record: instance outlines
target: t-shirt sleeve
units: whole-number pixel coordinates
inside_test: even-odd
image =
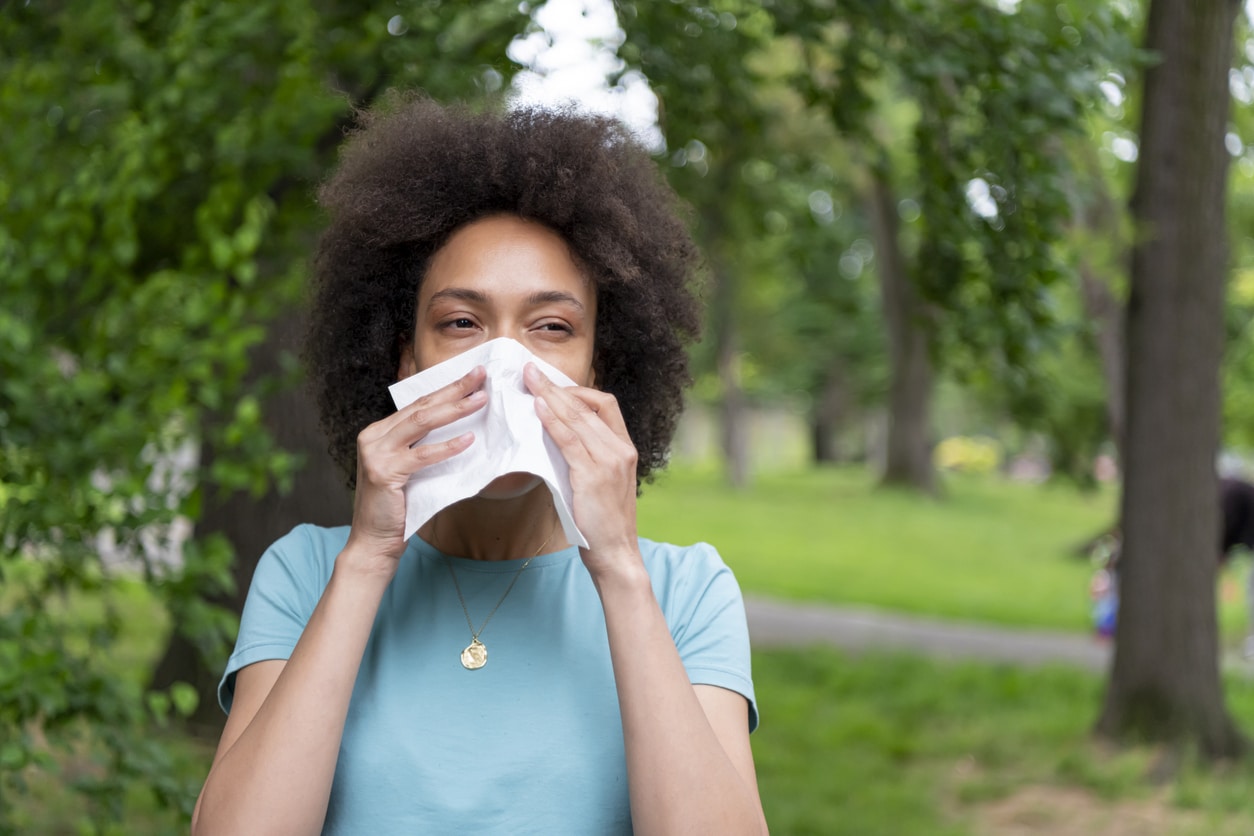
[[[744,695],[749,705],[749,731],[755,730],[759,719],[751,673],[750,641],[743,599],[736,578],[710,544],[700,543],[689,548],[679,559],[678,573],[682,578],[675,588],[674,617],[670,619],[672,634],[692,684],[715,685]]]
[[[232,708],[236,672],[249,665],[264,660],[288,660],[327,583],[330,567],[318,536],[322,529],[302,524],[269,547],[259,560],[251,582],[241,617],[237,640],[218,688],[219,705],[228,713]]]

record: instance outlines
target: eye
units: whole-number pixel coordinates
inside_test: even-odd
[[[569,335],[573,334],[573,328],[567,323],[561,321],[551,320],[540,323],[536,326],[537,330],[546,333],[556,335]]]
[[[464,330],[476,327],[474,321],[467,317],[457,317],[445,321],[439,326],[443,329],[454,330]]]

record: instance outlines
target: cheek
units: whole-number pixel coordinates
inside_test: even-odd
[[[565,362],[551,362],[575,382],[579,386],[591,388],[595,387],[596,375],[593,366],[593,359],[590,354],[577,357],[565,358]]]
[[[414,345],[411,343],[402,346],[398,363],[397,376],[397,380],[402,380],[415,374],[420,370],[415,360]]]
[[[429,334],[419,334],[415,341],[414,360],[417,371],[423,371],[455,356],[460,352],[450,351],[448,346],[440,344],[437,340],[432,339]]]

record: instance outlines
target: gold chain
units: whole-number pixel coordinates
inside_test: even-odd
[[[504,592],[488,614],[480,628],[476,632],[450,558],[446,554],[445,562],[452,579],[470,631],[472,636],[472,643],[477,642],[480,636],[499,607],[510,593],[521,574],[527,568],[534,558],[538,556],[551,541],[556,530],[555,524],[548,536],[532,556],[528,558],[514,574]]]

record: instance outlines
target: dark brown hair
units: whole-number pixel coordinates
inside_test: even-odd
[[[402,346],[412,338],[418,289],[432,256],[461,226],[486,216],[509,213],[544,225],[560,235],[595,285],[598,305],[594,364],[597,386],[616,397],[638,452],[638,482],[664,465],[690,377],[685,346],[699,331],[699,306],[691,286],[697,251],[678,213],[678,204],[646,152],[610,118],[538,109],[480,113],[462,106],[442,106],[424,98],[392,94],[380,107],[360,115],[360,126],[345,143],[338,168],[320,190],[318,198],[330,217],[315,256],[311,318],[305,349],[306,367],[332,455],[354,483],[356,467],[356,438],[361,429],[395,411],[386,386],[394,381]]]

